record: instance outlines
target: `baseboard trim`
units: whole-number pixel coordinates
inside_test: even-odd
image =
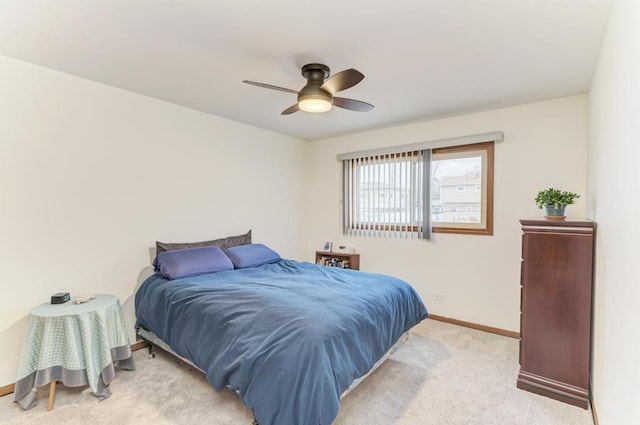
[[[428,314],[428,318],[439,321],[483,331],[503,336],[519,339],[521,334],[519,332],[511,331],[506,330],[489,326],[478,324],[472,322],[468,322],[456,319],[432,314]]]
[[[599,423],[596,406],[592,396],[590,399],[590,401],[592,416],[594,423],[594,425],[599,425]]]
[[[8,385],[0,387],[0,397],[2,397],[13,393],[14,392],[15,384],[14,385],[13,383]]]

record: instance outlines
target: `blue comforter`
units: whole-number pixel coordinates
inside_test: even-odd
[[[238,391],[242,400],[253,412],[260,425],[330,425],[337,415],[341,394],[349,387],[353,380],[365,374],[392,346],[404,333],[426,317],[426,308],[412,287],[399,279],[383,275],[320,266],[288,260],[258,267],[220,272],[170,281],[156,274],[147,279],[138,290],[135,297],[137,325],[153,332],[180,355],[187,358],[204,371],[210,384],[218,390],[226,386]]]

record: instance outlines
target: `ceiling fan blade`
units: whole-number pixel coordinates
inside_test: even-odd
[[[338,97],[333,97],[333,106],[335,106],[354,111],[365,112],[372,110],[374,106],[368,103],[361,101],[357,100]]]
[[[299,108],[297,103],[284,110],[281,114],[282,115],[288,115],[296,112],[299,111]]]
[[[332,94],[352,87],[360,82],[364,77],[364,75],[358,71],[352,68],[337,73],[330,77],[322,84],[321,88],[327,91]]]
[[[296,94],[298,94],[298,91],[273,85],[262,83],[246,80],[244,80],[243,83],[265,88],[282,91],[291,93]]]

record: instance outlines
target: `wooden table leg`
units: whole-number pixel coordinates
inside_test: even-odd
[[[55,393],[56,384],[55,380],[50,383],[50,390],[48,404],[47,410],[50,411],[53,409]]]

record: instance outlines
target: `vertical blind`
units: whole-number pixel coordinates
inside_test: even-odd
[[[343,173],[344,191],[343,196],[344,208],[343,229],[345,234],[387,237],[397,237],[431,239],[430,188],[431,149],[362,156],[343,160]]]

